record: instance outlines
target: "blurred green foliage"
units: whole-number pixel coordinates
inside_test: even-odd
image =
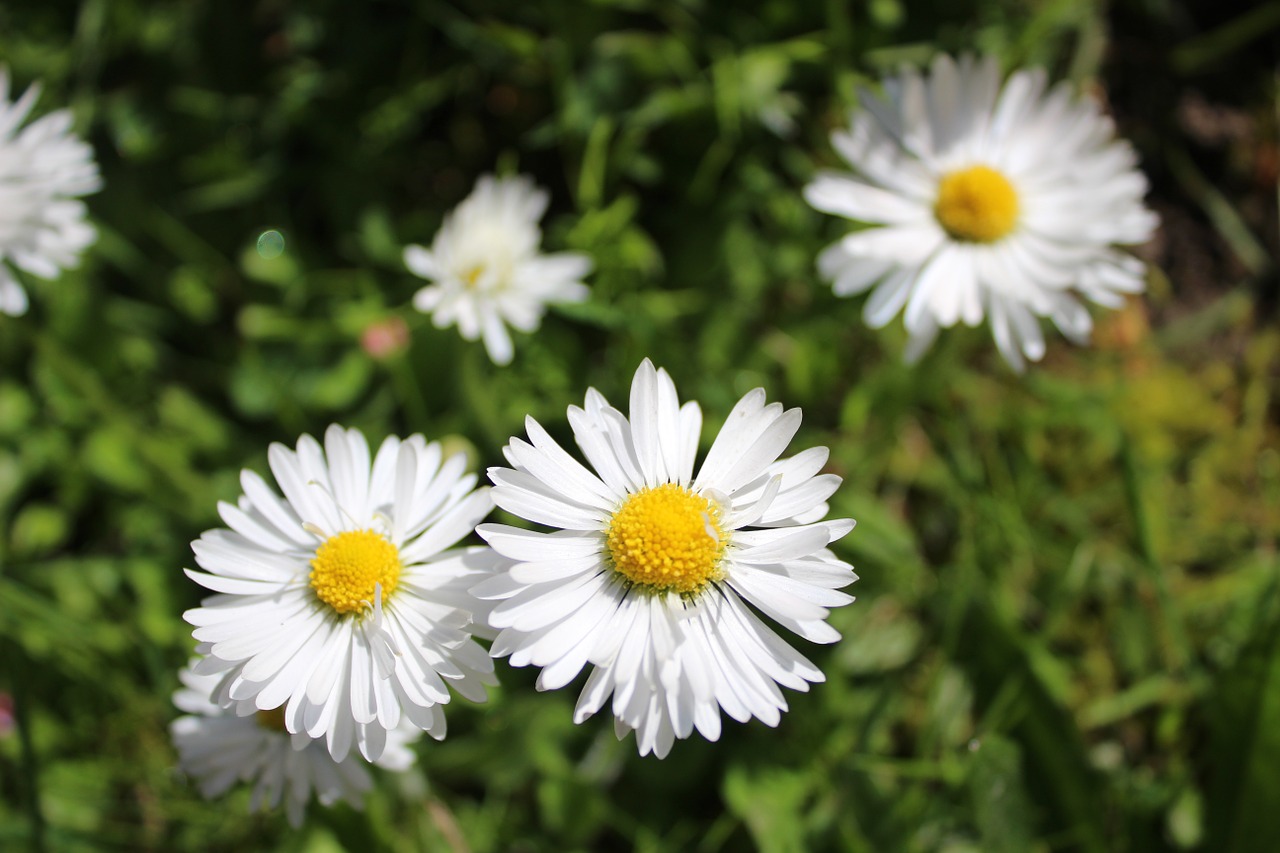
[[[1280,846],[1273,811],[1280,798],[1280,605],[1276,549],[1280,528],[1280,333],[1276,329],[1276,2],[1235,19],[1229,3],[969,0],[954,3],[614,0],[509,3],[87,0],[79,4],[16,2],[0,6],[0,55],[18,85],[44,80],[43,111],[69,104],[98,154],[107,188],[89,202],[102,236],[81,267],[55,283],[29,281],[34,309],[22,320],[0,318],[0,690],[13,698],[18,727],[0,732],[0,846],[76,850],[679,850],[848,851],[1273,850]],[[603,719],[572,725],[573,690],[537,695],[531,672],[501,669],[504,686],[488,706],[451,706],[449,739],[425,744],[413,773],[382,777],[364,812],[313,809],[306,830],[291,833],[280,815],[249,816],[245,791],[207,804],[173,771],[169,698],[192,643],[180,612],[198,602],[188,542],[217,523],[215,501],[236,497],[239,467],[265,470],[266,447],[338,421],[380,436],[418,431],[471,448],[483,468],[530,413],[567,442],[564,409],[592,385],[619,401],[643,356],[671,370],[684,397],[701,401],[711,431],[750,387],[806,411],[798,447],[827,443],[844,482],[833,509],[860,522],[837,550],[860,569],[859,602],[832,615],[845,641],[811,652],[829,681],[794,697],[779,729],[728,724],[721,742],[682,741],[666,761],[640,760]],[[872,332],[817,279],[812,259],[843,227],[805,206],[798,188],[833,156],[826,138],[879,72],[941,51],[994,51],[1007,67],[1038,62],[1105,97],[1141,153],[1165,227],[1145,255],[1154,262],[1150,299],[1100,318],[1094,349],[1058,342],[1024,379],[1008,373],[983,331],[953,330],[917,368],[901,364],[902,331]],[[426,240],[481,173],[525,171],[553,193],[545,243],[594,255],[593,301],[554,312],[506,370],[408,306],[418,284],[399,263],[401,246]],[[359,346],[365,329],[398,317],[412,333],[407,351],[376,358]]]

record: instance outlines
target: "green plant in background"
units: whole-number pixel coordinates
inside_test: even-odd
[[[98,158],[106,190],[87,199],[100,240],[55,286],[23,276],[32,306],[0,331],[0,692],[11,697],[16,726],[0,729],[0,845],[60,849],[466,849],[923,850],[1272,849],[1270,806],[1277,800],[1276,558],[1280,488],[1274,399],[1280,339],[1264,321],[1276,278],[1275,165],[1274,3],[1244,17],[1192,3],[748,3],[354,4],[87,2],[78,6],[7,4],[0,12],[0,50],[16,90],[44,80],[38,111],[68,105]],[[189,545],[240,492],[238,469],[267,470],[266,447],[340,420],[372,438],[420,432],[488,466],[530,413],[567,447],[563,410],[589,386],[619,400],[642,358],[651,356],[706,413],[708,437],[750,388],[806,411],[796,446],[829,446],[828,471],[845,479],[831,512],[860,522],[834,552],[859,568],[858,603],[831,613],[840,644],[805,648],[828,682],[791,700],[779,727],[727,726],[716,745],[691,738],[661,762],[638,758],[605,727],[573,725],[570,692],[538,694],[527,671],[510,669],[488,704],[451,706],[449,738],[421,746],[415,770],[380,776],[363,812],[316,809],[296,834],[282,816],[248,816],[248,789],[209,804],[174,770],[170,697],[192,648],[180,612],[198,604]],[[826,137],[885,72],[964,51],[994,55],[1005,70],[1037,64],[1102,96],[1139,153],[1163,227],[1142,255],[1155,263],[1147,300],[1096,318],[1093,349],[1048,343],[1043,363],[1017,380],[978,331],[952,331],[914,369],[901,364],[904,334],[862,328],[859,302],[835,299],[813,261],[844,229],[807,207],[800,189],[834,161]],[[591,300],[552,309],[506,367],[410,308],[421,282],[403,269],[402,248],[432,235],[481,174],[528,174],[551,194],[542,246],[592,256]]]

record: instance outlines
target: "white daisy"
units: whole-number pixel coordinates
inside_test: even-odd
[[[96,232],[86,220],[86,206],[76,198],[100,189],[100,178],[91,147],[70,133],[73,117],[67,109],[54,111],[21,128],[41,91],[38,84],[31,85],[16,101],[10,103],[8,70],[0,66],[0,313],[16,316],[25,313],[28,305],[26,293],[9,265],[43,278],[56,278],[62,269],[76,266],[80,253],[95,240]]]
[[[879,329],[905,308],[909,360],[919,357],[940,330],[961,320],[974,327],[987,315],[999,350],[1015,369],[1041,358],[1046,347],[1037,317],[1049,317],[1073,342],[1086,343],[1093,324],[1077,295],[1110,308],[1121,306],[1124,295],[1144,289],[1144,265],[1112,246],[1145,242],[1158,220],[1142,203],[1147,184],[1129,144],[1115,139],[1113,124],[1092,100],[1078,99],[1064,82],[1048,92],[1042,70],[1016,71],[1002,87],[996,60],[962,57],[958,63],[945,55],[936,58],[926,79],[910,68],[884,82],[885,99],[863,93],[864,109],[854,115],[850,129],[833,134],[833,144],[856,173],[822,173],[805,189],[805,197],[814,208],[876,226],[850,234],[820,254],[819,270],[841,297],[874,289],[862,312],[868,325]]]
[[[456,324],[463,338],[472,342],[482,337],[490,358],[499,365],[509,364],[513,356],[513,344],[506,325],[527,333],[537,330],[547,302],[583,302],[590,292],[581,281],[593,268],[589,257],[576,253],[539,254],[541,234],[538,224],[548,205],[549,195],[526,176],[503,178],[481,177],[472,193],[446,217],[429,250],[417,244],[404,249],[404,262],[412,273],[435,283],[418,291],[413,301],[417,310],[430,314],[437,329]]]
[[[321,804],[328,807],[342,800],[358,810],[363,807],[363,796],[373,785],[364,761],[354,753],[336,762],[322,743],[303,734],[287,734],[281,710],[245,711],[245,717],[236,713],[243,708],[224,709],[209,699],[217,688],[219,677],[198,675],[188,667],[178,673],[184,687],[174,694],[173,703],[188,714],[171,722],[170,731],[182,770],[196,780],[202,795],[207,799],[222,795],[238,781],[254,785],[250,809],[275,809],[283,799],[290,824],[298,828],[313,790]],[[417,729],[403,725],[388,732],[386,747],[375,765],[393,771],[405,771],[416,759],[409,746],[421,734]]]
[[[720,710],[743,723],[753,716],[774,727],[788,706],[778,685],[804,692],[824,675],[761,620],[756,611],[814,643],[833,643],[840,635],[825,622],[829,609],[854,600],[837,589],[857,578],[826,546],[853,528],[853,520],[821,520],[841,478],[820,472],[829,454],[820,446],[777,461],[800,425],[801,411],[766,403],[763,389],[750,392],[733,409],[695,477],[694,470],[702,417],[696,402],[680,406],[672,379],[645,359],[634,377],[630,398],[630,420],[591,388],[582,408],[570,407],[567,414],[577,443],[594,471],[574,460],[532,417],[526,420],[529,442],[514,437],[504,451],[513,468],[490,468],[495,503],[512,514],[559,530],[543,534],[494,523],[479,526],[480,535],[515,565],[474,587],[473,594],[496,602],[489,619],[499,633],[490,652],[518,666],[539,665],[538,689],[560,689],[588,663],[595,665],[576,704],[575,721],[580,723],[604,706],[610,695],[618,738],[635,729],[640,754],[666,755],[675,738],[687,738],[695,728],[713,742],[721,732]]]
[[[324,448],[308,434],[299,439],[296,452],[276,443],[267,456],[284,501],[254,471],[242,471],[239,505],[219,504],[220,515],[229,528],[207,531],[192,546],[203,573],[187,570],[193,580],[216,593],[186,615],[204,659],[195,667],[199,675],[222,673],[215,701],[224,706],[249,700],[261,711],[283,707],[287,731],[325,739],[334,760],[343,761],[354,741],[365,758],[376,761],[402,717],[439,739],[446,733],[442,704],[450,700],[449,686],[472,701],[485,700],[485,685],[494,685],[492,660],[470,636],[484,617],[467,591],[495,559],[484,546],[454,547],[493,507],[488,488],[475,489],[476,475],[464,473],[465,459],[461,453],[443,461],[440,445],[417,436],[385,439],[372,461],[363,434],[334,425],[326,431]]]

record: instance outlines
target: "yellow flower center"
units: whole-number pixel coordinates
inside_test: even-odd
[[[723,576],[720,566],[725,547],[725,537],[720,526],[719,509],[713,502],[677,484],[670,483],[653,488],[646,488],[629,496],[611,518],[607,533],[607,543],[614,569],[632,583],[659,592],[675,591],[684,594],[694,593]]]
[[[258,710],[255,715],[257,724],[262,728],[269,730],[287,733],[287,728],[285,722],[285,706],[282,705],[274,709],[266,710]]]
[[[461,277],[465,286],[469,289],[477,288],[479,280],[485,269],[482,264],[478,264],[469,268],[463,272]]]
[[[940,182],[934,212],[939,223],[949,235],[957,240],[986,243],[995,242],[1014,230],[1019,212],[1019,199],[1014,187],[1003,174],[986,166],[979,165],[946,174]]]
[[[376,584],[381,584],[384,600],[396,588],[402,567],[397,548],[383,536],[370,529],[344,532],[328,538],[317,550],[311,562],[310,584],[319,599],[327,604],[340,614],[347,614],[361,610],[374,601]]]

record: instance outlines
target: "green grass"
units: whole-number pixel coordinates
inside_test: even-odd
[[[1277,280],[1275,2],[1240,17],[1193,2],[650,2],[226,4],[88,0],[77,7],[22,2],[0,8],[0,53],[18,85],[44,80],[43,111],[70,104],[102,165],[106,189],[89,200],[101,237],[80,268],[56,283],[31,281],[32,313],[0,322],[0,691],[12,695],[19,726],[0,736],[0,847],[57,850],[670,850],[1029,851],[1272,850],[1280,846],[1280,574],[1280,335],[1274,324]],[[250,816],[244,791],[208,804],[173,770],[169,697],[193,643],[180,614],[199,600],[188,542],[218,523],[215,502],[236,497],[241,466],[266,471],[266,446],[340,422],[367,431],[449,437],[488,466],[529,413],[567,442],[565,411],[591,384],[618,402],[644,356],[671,371],[684,397],[701,401],[710,436],[741,394],[756,386],[806,414],[795,448],[825,443],[844,482],[832,510],[860,522],[836,549],[859,570],[858,602],[831,616],[846,638],[831,648],[805,647],[829,679],[792,702],[778,729],[727,722],[721,742],[681,741],[667,760],[639,759],[603,717],[573,726],[574,688],[538,695],[532,672],[499,666],[504,686],[487,706],[451,705],[447,741],[426,743],[411,774],[382,777],[364,812],[313,808],[304,831],[290,831],[282,815]],[[826,138],[877,74],[938,51],[993,51],[1008,68],[1035,62],[1102,94],[1140,152],[1165,229],[1144,255],[1154,262],[1149,296],[1099,320],[1093,348],[1052,340],[1045,362],[1018,378],[1000,360],[986,330],[952,330],[916,368],[903,365],[901,326],[873,332],[816,277],[814,258],[844,227],[807,207],[798,191],[817,169],[837,162]],[[398,260],[403,244],[426,241],[481,172],[527,171],[554,196],[544,243],[594,255],[593,301],[551,314],[506,370],[409,307],[417,283]],[[393,315],[409,324],[413,344],[404,355],[378,362],[359,348],[363,328]],[[284,235],[284,253],[269,259],[256,249],[268,229]],[[1192,96],[1223,112],[1196,123]]]

